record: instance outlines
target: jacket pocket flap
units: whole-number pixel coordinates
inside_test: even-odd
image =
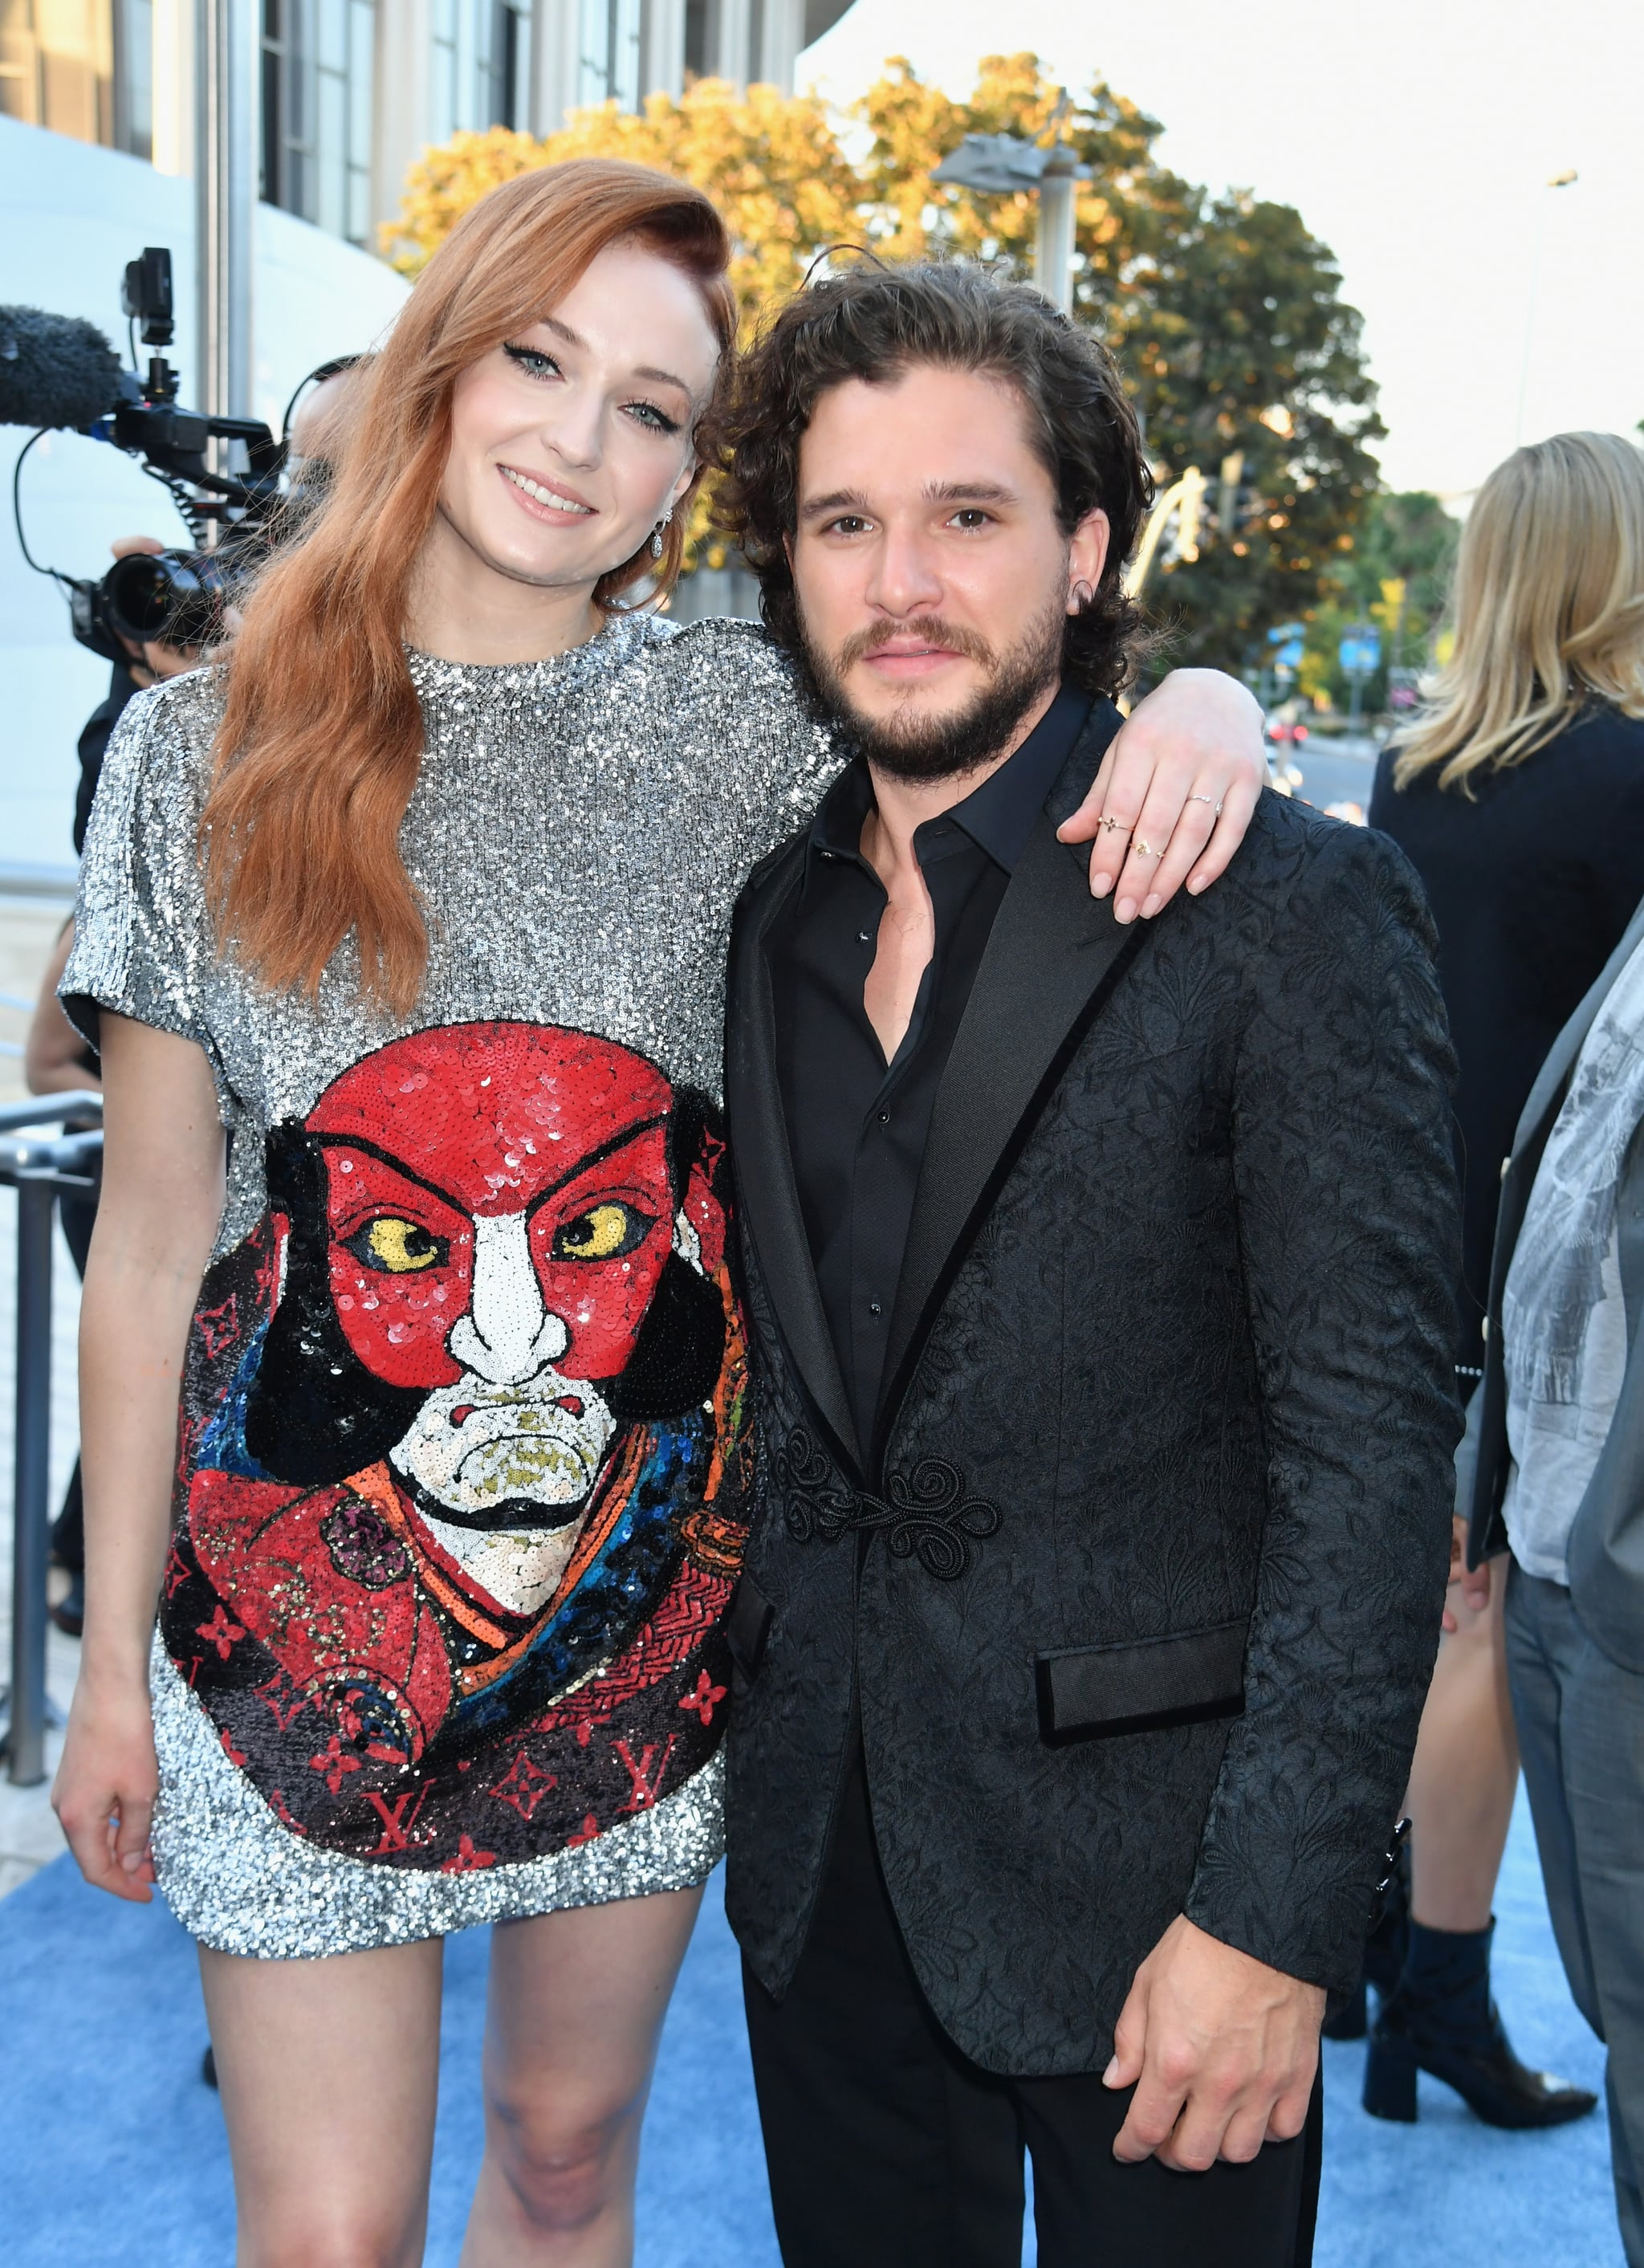
[[[1108,1734],[1242,1712],[1243,1661],[1249,1624],[1242,1619],[1150,1640],[1051,1652],[1036,1657],[1041,1735],[1048,1742],[1090,1734]]]
[[[758,1675],[775,1610],[745,1572],[740,1579],[724,1624],[725,1633],[735,1667],[745,1679],[751,1681]]]

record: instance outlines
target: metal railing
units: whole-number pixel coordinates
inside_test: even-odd
[[[0,1737],[12,1784],[36,1786],[45,1778],[51,1388],[53,1223],[59,1196],[92,1193],[102,1143],[102,1097],[90,1091],[75,1091],[0,1108],[0,1181],[18,1191],[11,1648],[9,1716]],[[99,1122],[93,1130],[48,1136],[33,1130],[70,1119]]]

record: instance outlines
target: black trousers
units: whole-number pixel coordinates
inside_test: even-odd
[[[1123,2167],[1110,2154],[1131,2095],[1105,2089],[1098,2074],[1043,2079],[999,2078],[970,2062],[949,2042],[925,2000],[907,1957],[879,1867],[859,1754],[845,1793],[816,1912],[791,1989],[778,2004],[745,1967],[745,2001],[778,2233],[785,2268],[1019,2268],[1025,2198],[1023,2149],[1031,2156],[1041,2268],[1304,2268],[1311,2261],[1322,2150],[1322,2088],[1316,2087],[1306,2130],[1293,2142],[1267,2146],[1247,2165],[1220,2163],[1203,2175],[1175,2174],[1154,2160]]]

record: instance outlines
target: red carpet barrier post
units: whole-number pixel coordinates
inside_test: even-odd
[[[95,1189],[92,1169],[102,1145],[101,1129],[50,1137],[32,1130],[70,1119],[101,1121],[101,1096],[86,1092],[41,1098],[0,1110],[0,1182],[11,1183],[18,1192],[11,1668],[8,1719],[0,1735],[12,1785],[35,1786],[45,1778],[47,1596],[48,1544],[48,1474],[51,1386],[51,1237],[57,1196]]]

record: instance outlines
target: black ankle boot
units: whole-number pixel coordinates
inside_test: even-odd
[[[1529,2129],[1559,2124],[1586,2115],[1596,2107],[1596,2095],[1522,2065],[1512,2051],[1490,1992],[1489,1960],[1494,1923],[1481,1932],[1462,1933],[1431,1930],[1412,1921],[1404,1971],[1370,2030],[1362,2103],[1368,2113],[1386,2119],[1414,2123],[1417,2117],[1417,2073],[1422,2070],[1450,2085],[1484,2122],[1501,2128]]]

